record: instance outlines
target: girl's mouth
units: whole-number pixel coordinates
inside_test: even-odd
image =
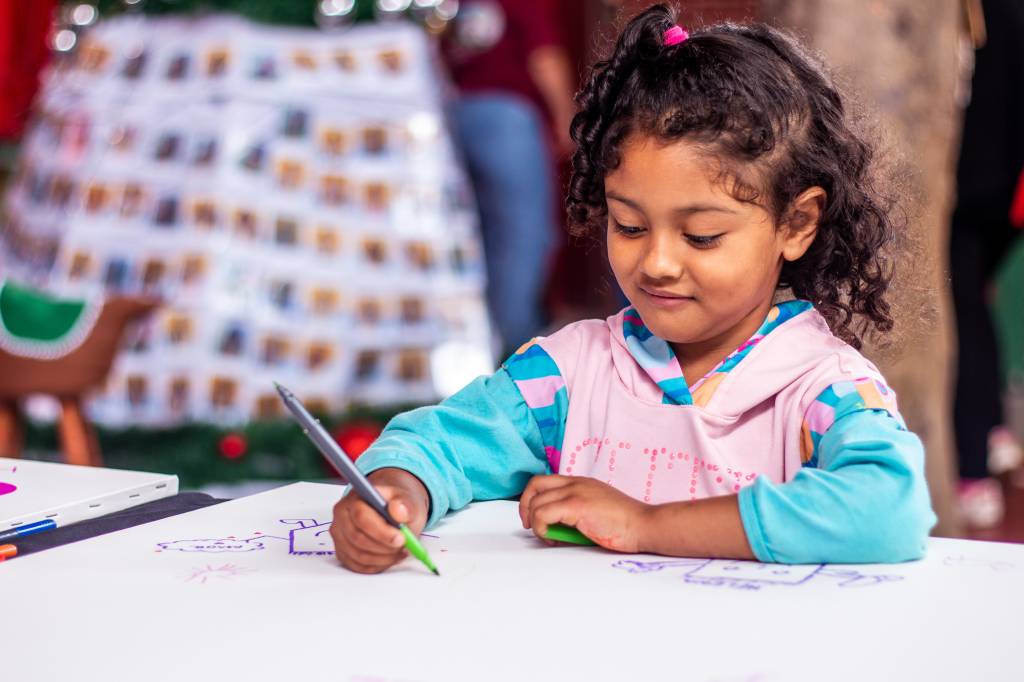
[[[640,287],[640,290],[653,305],[664,308],[672,308],[679,307],[694,301],[695,297],[678,294],[671,292]]]

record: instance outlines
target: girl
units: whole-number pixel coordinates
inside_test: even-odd
[[[766,26],[717,25],[687,35],[666,6],[657,4],[628,23],[608,60],[598,63],[580,95],[571,133],[577,148],[567,204],[576,229],[604,231],[612,271],[632,306],[603,321],[586,320],[525,344],[492,376],[479,378],[441,404],[398,415],[358,462],[388,499],[392,514],[418,531],[472,501],[520,496],[522,524],[542,538],[551,523],[570,524],[608,550],[784,562],[891,562],[920,558],[934,520],[923,472],[923,445],[902,423],[893,393],[873,364],[856,352],[865,331],[888,332],[893,324],[886,296],[891,271],[881,252],[893,238],[893,223],[872,183],[871,148],[850,129],[840,95],[818,63],[790,38]],[[336,504],[331,532],[341,564],[357,572],[380,572],[402,559],[402,536],[353,495]],[[779,289],[796,297],[775,304]]]

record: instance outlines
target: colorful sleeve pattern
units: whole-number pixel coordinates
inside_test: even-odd
[[[870,377],[865,377],[850,381],[838,382],[825,389],[815,400],[806,411],[802,427],[801,458],[804,467],[817,467],[819,463],[819,444],[823,436],[836,421],[849,414],[864,410],[880,410],[888,413],[898,422],[901,428],[906,428],[902,418],[898,411],[895,392],[882,382]]]
[[[509,374],[535,419],[540,430],[547,459],[553,473],[558,472],[568,410],[568,394],[565,382],[555,362],[539,343],[536,338],[520,347],[502,366]]]

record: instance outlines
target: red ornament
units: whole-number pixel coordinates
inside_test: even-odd
[[[235,433],[230,433],[221,438],[218,444],[218,448],[222,456],[228,459],[238,459],[245,455],[248,448],[247,440],[241,434]]]
[[[382,426],[376,422],[366,421],[355,421],[333,430],[332,435],[336,441],[349,456],[352,460],[356,460],[375,441],[382,431]]]

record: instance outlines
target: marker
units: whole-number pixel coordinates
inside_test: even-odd
[[[15,557],[17,554],[17,547],[12,544],[5,544],[0,546],[0,561]]]
[[[596,543],[574,527],[562,524],[551,524],[548,528],[544,536],[547,539],[560,542],[582,545],[596,545]]]
[[[14,527],[4,531],[0,531],[0,542],[19,538],[56,528],[57,526],[56,522],[51,519],[41,521]]]
[[[419,560],[435,575],[440,575],[423,546],[407,526],[396,521],[387,510],[387,503],[376,489],[322,426],[304,407],[289,390],[274,381],[276,388],[286,406],[307,435],[330,463],[350,484],[357,495],[379,513],[387,523],[400,530],[405,539],[405,546],[413,556]]]

